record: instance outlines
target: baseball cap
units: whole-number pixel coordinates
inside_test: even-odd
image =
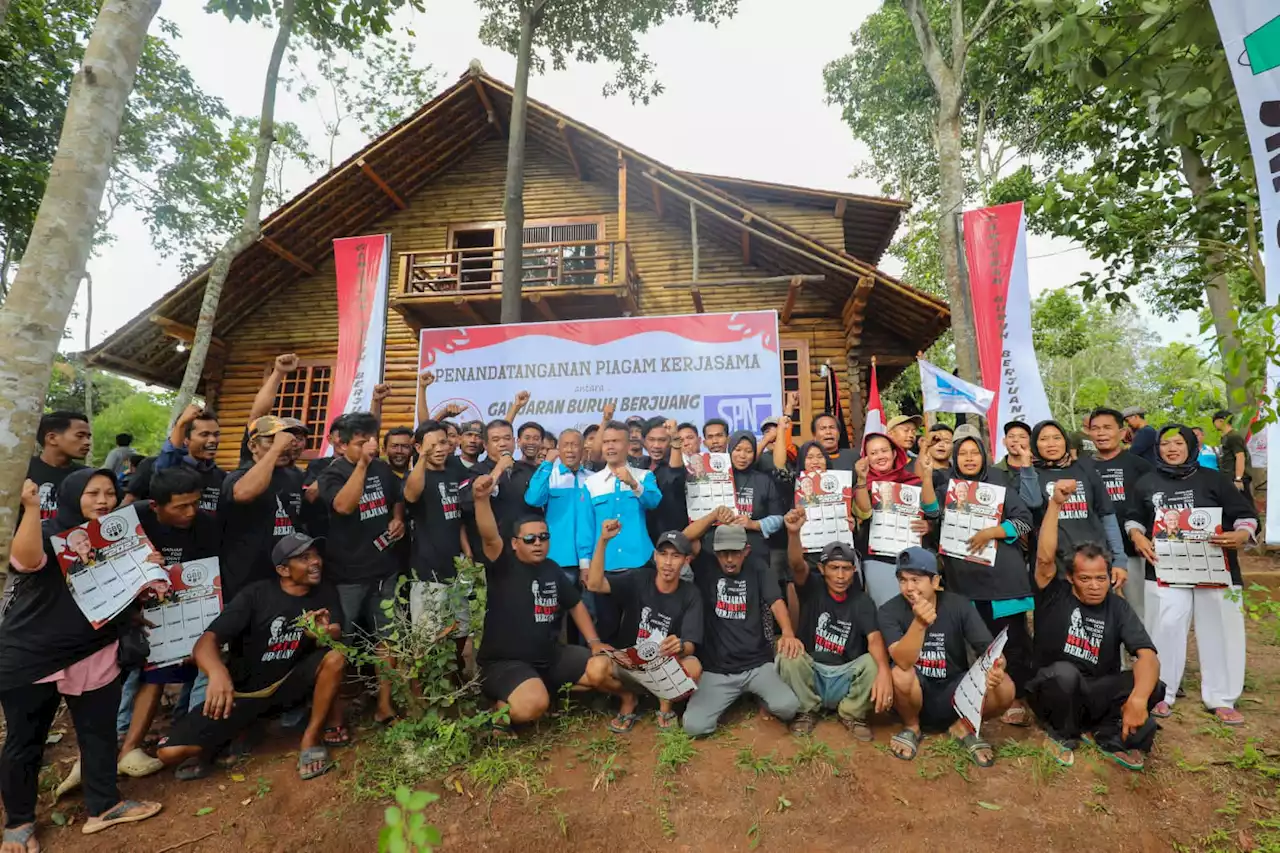
[[[460,434],[468,434],[470,433],[483,434],[484,428],[483,422],[479,420],[472,420],[460,424]]]
[[[1139,406],[1132,406],[1122,409],[1122,416],[1127,419],[1127,418],[1135,416],[1145,416],[1146,414],[1145,409]]]
[[[1021,420],[1012,420],[1003,425],[1002,430],[1004,435],[1008,435],[1011,430],[1016,429],[1022,429],[1030,434],[1031,427]]]
[[[1212,420],[1223,420],[1232,421],[1233,417],[1232,413],[1227,410],[1219,410],[1213,414]]]
[[[820,562],[825,563],[833,560],[837,560],[851,563],[857,565],[856,551],[852,546],[844,542],[838,541],[833,541],[826,544],[823,548],[819,558]]]
[[[745,528],[735,524],[725,524],[716,528],[713,539],[713,551],[741,551],[747,547],[747,540]]]
[[[273,548],[271,556],[274,565],[283,565],[288,559],[298,556],[314,545],[324,542],[324,537],[313,538],[301,533],[295,532],[282,538]]]
[[[919,427],[923,422],[922,417],[917,415],[901,415],[890,419],[886,426],[886,430],[891,430],[900,425],[908,423],[913,423]]]
[[[767,429],[769,427],[778,427],[779,417],[768,417],[761,424],[761,430]]]
[[[249,436],[251,440],[260,437],[269,437],[285,431],[294,432],[305,438],[309,434],[306,426],[300,421],[294,418],[280,417],[268,415],[259,418],[252,423],[249,430]]]
[[[934,553],[921,547],[911,547],[899,553],[896,563],[896,569],[900,571],[904,570],[924,573],[934,575],[938,574],[937,559]]]
[[[963,440],[972,439],[982,440],[981,434],[977,427],[971,424],[966,423],[959,426],[954,430],[953,437],[954,442],[958,443]]]
[[[690,542],[681,531],[675,530],[664,532],[659,536],[655,544],[655,550],[660,550],[663,545],[670,544],[681,554],[687,556],[692,554],[692,547]]]

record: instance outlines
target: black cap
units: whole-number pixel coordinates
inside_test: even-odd
[[[295,532],[282,538],[274,547],[271,553],[273,564],[277,566],[284,565],[286,561],[301,554],[314,545],[324,542],[324,537],[313,538],[301,533]]]
[[[1220,410],[1214,413],[1212,420],[1225,420],[1229,422],[1232,420],[1233,416],[1231,412],[1227,410]]]
[[[1031,431],[1031,427],[1024,422],[1019,420],[1012,420],[1004,424],[1002,429],[1004,435],[1008,435],[1012,429],[1022,429],[1029,434]]]
[[[480,420],[472,420],[461,423],[459,427],[460,434],[476,433],[484,435],[484,423]]]
[[[937,556],[932,552],[920,547],[911,547],[899,553],[895,567],[899,571],[911,571],[934,575],[938,574]]]
[[[692,547],[690,541],[681,531],[675,530],[664,532],[659,536],[655,543],[655,550],[660,550],[663,545],[670,544],[681,554],[687,556],[692,554]]]
[[[824,563],[834,560],[848,562],[857,565],[856,552],[852,545],[837,540],[827,543],[822,549],[819,559]]]

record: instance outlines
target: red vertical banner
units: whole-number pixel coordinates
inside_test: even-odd
[[[338,353],[332,380],[329,411],[335,416],[353,411],[368,411],[372,402],[373,387],[382,381],[390,259],[390,234],[340,238],[334,241],[339,333]],[[332,451],[326,440],[321,449],[323,456]],[[327,435],[328,425],[322,425]]]

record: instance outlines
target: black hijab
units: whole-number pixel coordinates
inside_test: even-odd
[[[1200,467],[1198,459],[1199,449],[1199,440],[1192,429],[1182,424],[1170,424],[1161,428],[1158,433],[1157,444],[1157,459],[1156,468],[1163,475],[1172,479],[1185,479],[1195,473]],[[1167,463],[1159,452],[1159,441],[1165,434],[1176,430],[1183,438],[1187,446],[1187,460],[1180,465],[1174,465]]]
[[[976,482],[987,482],[989,459],[985,445],[979,438],[969,436],[954,444],[952,451],[950,477],[958,478]],[[978,473],[973,476],[962,474],[958,466],[958,455],[960,447],[967,442],[972,442],[977,446],[982,456],[982,465]]]
[[[70,474],[63,480],[58,489],[58,507],[56,517],[42,523],[42,533],[46,539],[83,524],[88,520],[82,513],[80,504],[83,494],[92,478],[99,475],[107,477],[115,488],[118,506],[120,495],[118,482],[113,472],[109,469],[101,469],[81,468]]]
[[[748,441],[751,445],[753,456],[753,460],[757,453],[757,442],[754,433],[746,430],[740,430],[733,433],[726,448],[730,455],[743,440]],[[735,473],[738,473],[738,469],[734,468]],[[751,470],[749,465],[747,470]]]
[[[1056,469],[1069,467],[1072,463],[1070,452],[1070,441],[1067,432],[1057,420],[1048,419],[1037,423],[1031,431],[1031,445],[1030,449],[1033,456],[1033,467]],[[1042,431],[1047,427],[1052,427],[1058,430],[1063,437],[1064,447],[1063,456],[1058,460],[1051,461],[1041,458],[1038,449],[1038,440]]]

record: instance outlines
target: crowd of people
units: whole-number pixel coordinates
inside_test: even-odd
[[[120,435],[108,467],[85,467],[92,427],[84,413],[54,412],[42,418],[22,500],[0,626],[0,700],[8,726],[0,760],[0,793],[7,813],[1,853],[36,851],[35,810],[46,738],[61,701],[71,714],[81,755],[58,794],[83,787],[89,833],[156,815],[162,805],[124,798],[116,781],[173,767],[179,780],[197,780],[266,718],[289,715],[302,730],[296,771],[307,780],[333,767],[332,750],[352,742],[341,691],[350,667],[336,641],[358,634],[384,640],[395,611],[454,643],[457,659],[503,716],[492,734],[509,737],[546,714],[565,684],[618,697],[609,730],[625,737],[651,705],[653,725],[709,736],[735,701],[748,695],[769,715],[804,736],[827,711],[861,742],[896,718],[891,754],[909,762],[927,733],[956,738],[977,766],[991,766],[996,754],[952,705],[958,683],[999,632],[1008,631],[1004,650],[986,676],[981,715],[1020,727],[1038,719],[1051,755],[1066,766],[1084,737],[1124,767],[1140,770],[1179,692],[1190,624],[1197,622],[1202,702],[1223,724],[1240,726],[1245,648],[1238,551],[1257,536],[1247,451],[1222,414],[1223,453],[1216,470],[1204,463],[1197,433],[1177,424],[1153,429],[1139,410],[1096,409],[1086,420],[1083,438],[1054,421],[998,424],[1006,453],[997,465],[979,429],[897,417],[854,449],[840,420],[823,412],[806,425],[813,439],[797,447],[790,417],[765,420],[760,436],[715,419],[699,425],[662,418],[618,420],[608,405],[598,425],[553,434],[518,415],[530,397],[522,391],[502,419],[456,422],[457,407],[428,408],[429,372],[419,377],[417,427],[381,430],[381,406],[390,388],[377,386],[372,409],[311,426],[270,414],[281,380],[297,366],[296,356],[281,355],[258,393],[243,431],[238,469],[226,473],[215,462],[224,431],[216,413],[192,405],[181,415],[158,455],[121,467],[133,439]],[[184,663],[153,669],[137,656],[140,610],[133,607],[96,630],[79,609],[58,566],[51,537],[130,504],[165,565],[218,557],[224,605]],[[1220,507],[1223,530],[1209,540],[1227,554],[1231,587],[1177,588],[1156,582],[1155,524],[1161,511]],[[849,536],[807,550],[800,539],[807,512],[793,500],[799,475],[828,469],[850,472]],[[952,485],[1005,487],[1002,517],[966,542],[972,554],[994,546],[991,566],[938,552]],[[868,551],[872,490],[881,482],[920,486],[919,545],[891,557]],[[677,661],[698,687],[684,701],[651,698],[613,652],[642,642]],[[728,454],[734,503],[690,519],[685,492],[702,453]],[[483,564],[487,603],[478,639],[456,591],[460,556]],[[172,726],[152,757],[144,747],[166,691],[175,698]],[[388,726],[399,719],[389,678],[381,678],[372,719]],[[312,430],[324,429],[333,455],[297,465]]]

